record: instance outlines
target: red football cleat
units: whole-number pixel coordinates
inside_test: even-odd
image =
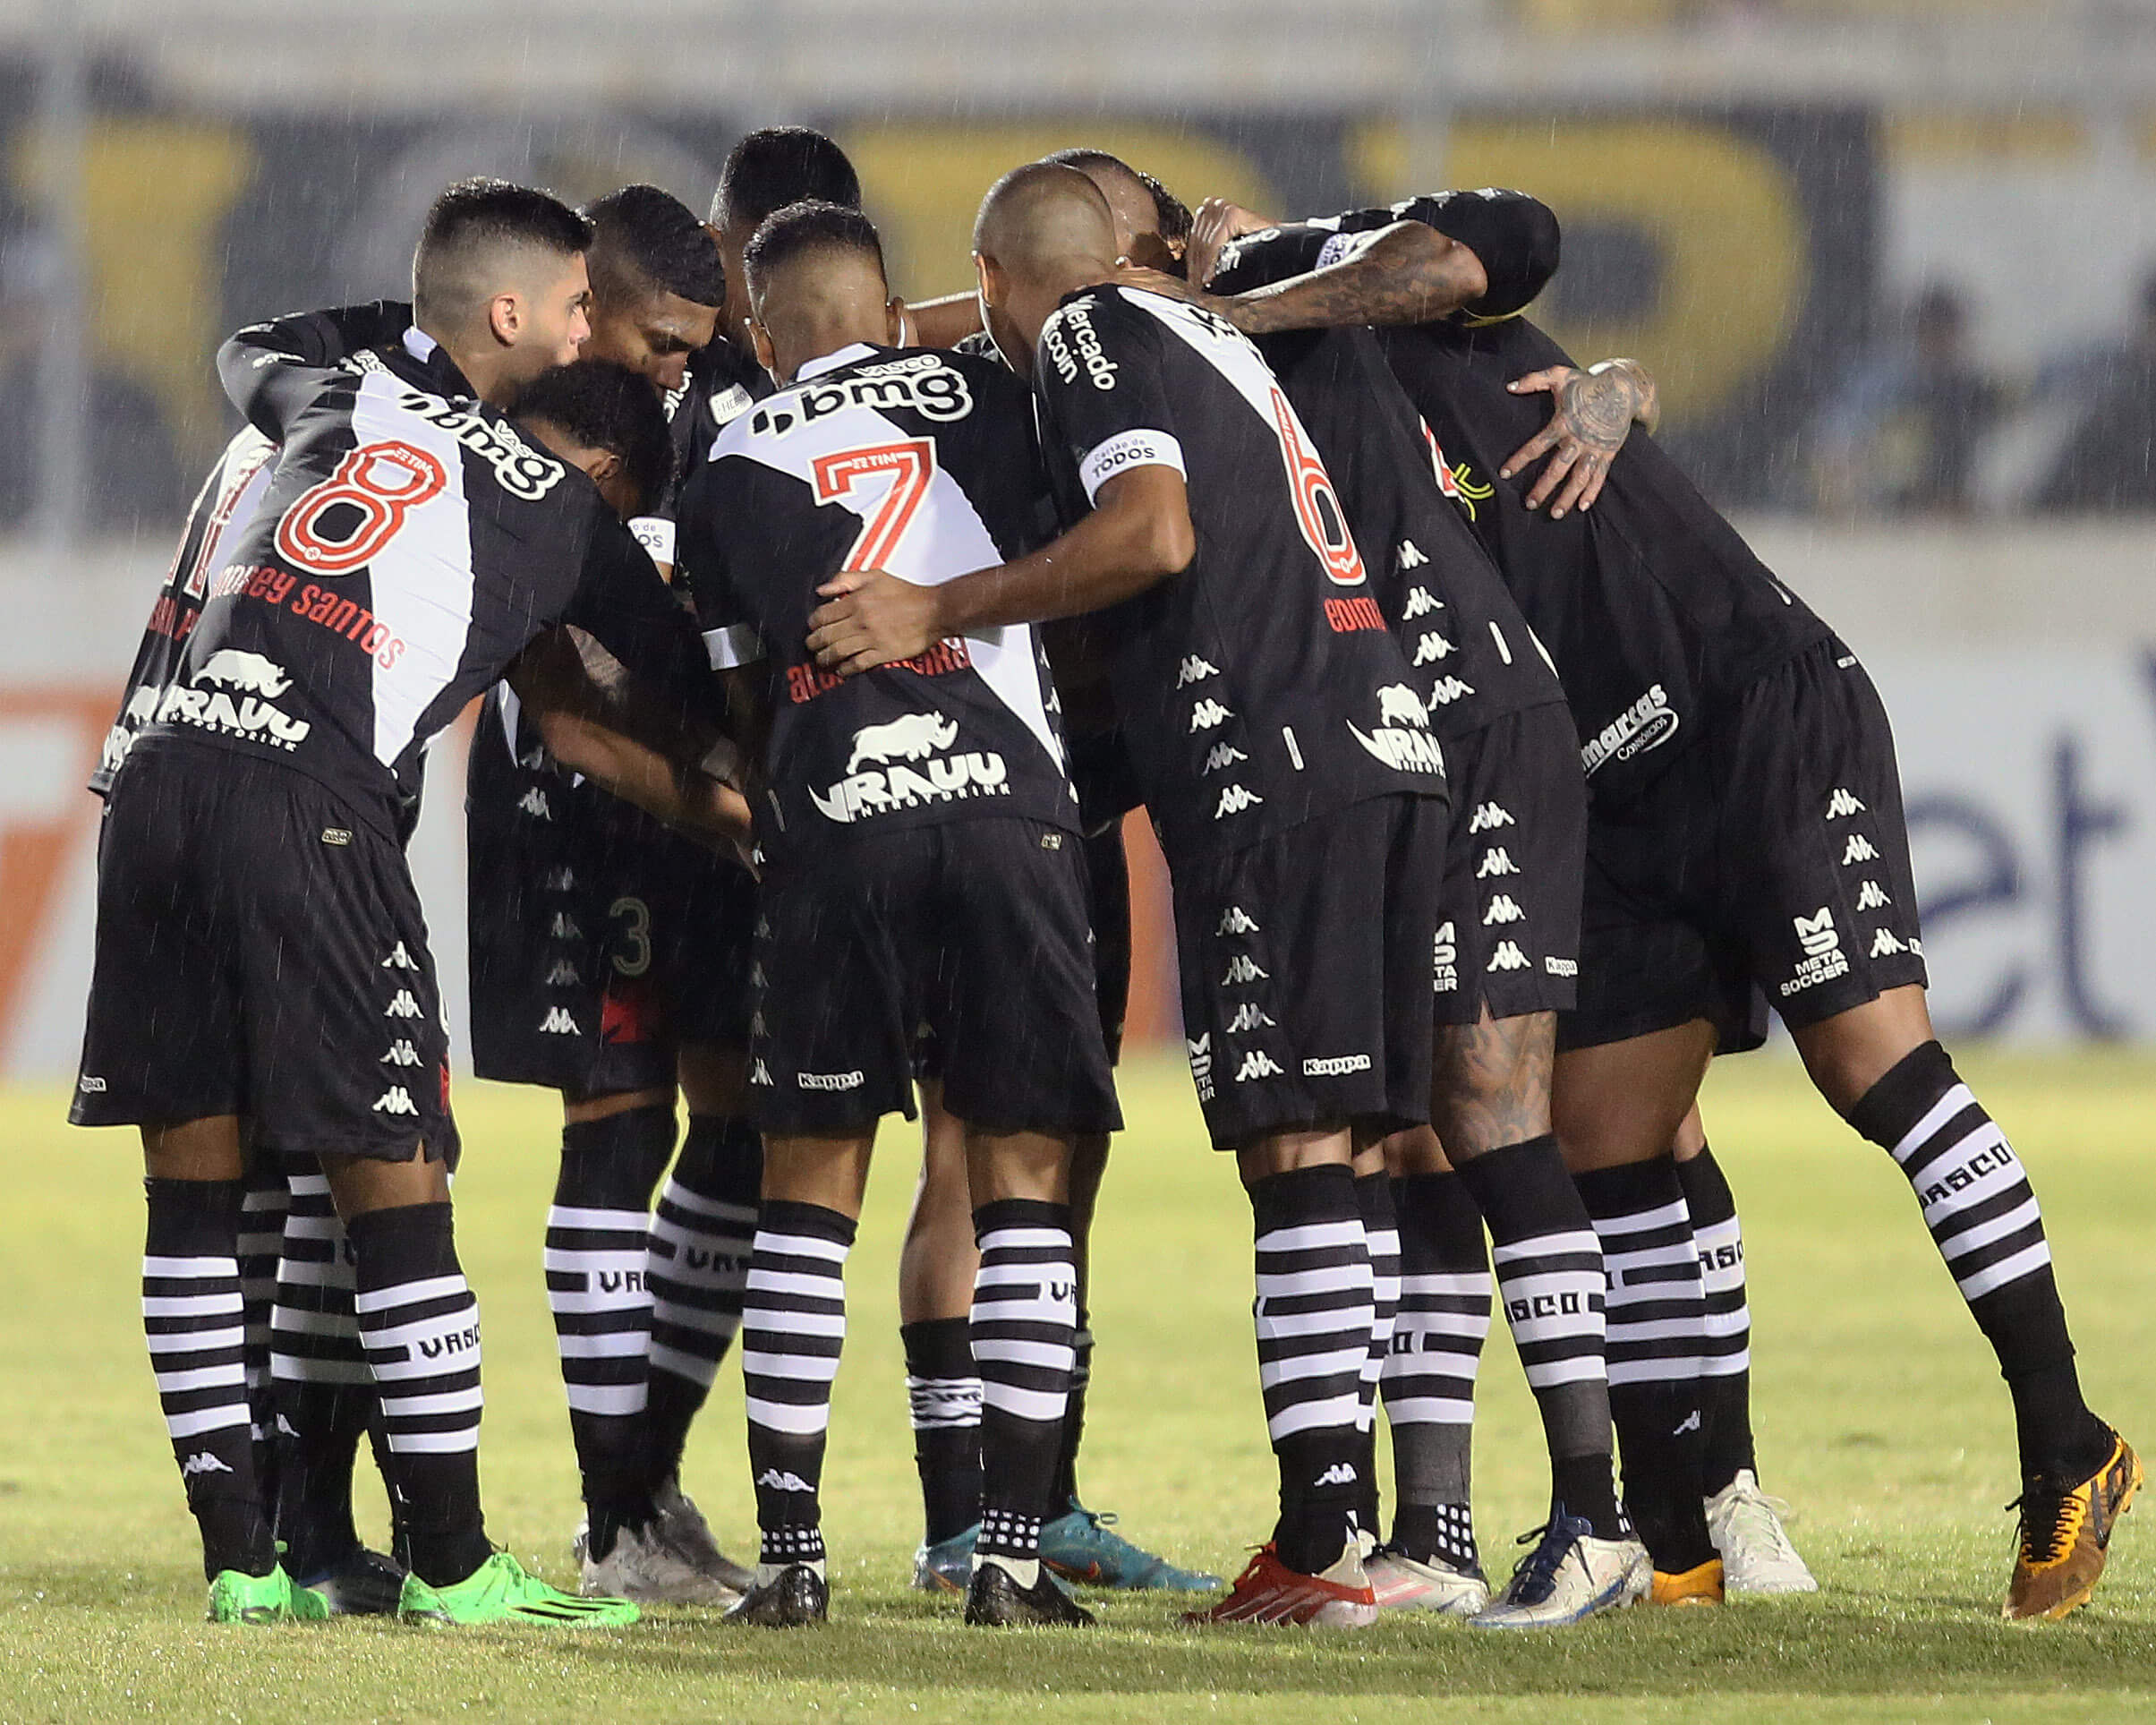
[[[1281,1561],[1273,1543],[1260,1547],[1225,1597],[1209,1609],[1186,1613],[1180,1620],[1187,1625],[1240,1622],[1359,1628],[1376,1622],[1380,1613],[1357,1545],[1350,1544],[1337,1562],[1319,1576],[1291,1570]]]

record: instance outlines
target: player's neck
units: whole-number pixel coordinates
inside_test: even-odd
[[[505,411],[513,406],[516,389],[510,366],[509,351],[486,333],[474,339],[456,331],[429,328],[423,320],[416,325],[422,334],[432,338],[482,402]]]
[[[883,346],[891,340],[888,322],[880,307],[873,320],[859,316],[806,320],[799,327],[784,332],[783,337],[774,334],[778,375],[788,385],[797,380],[800,368],[853,346]]]

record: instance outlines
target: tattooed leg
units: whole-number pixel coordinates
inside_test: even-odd
[[[1482,1018],[1471,1024],[1437,1028],[1433,1075],[1432,1123],[1454,1168],[1494,1149],[1544,1137],[1551,1131],[1551,1101],[1555,1046],[1555,1014],[1547,1012],[1502,1019],[1490,1018],[1486,1006]]]

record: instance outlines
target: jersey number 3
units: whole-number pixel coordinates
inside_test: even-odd
[[[840,568],[844,570],[885,569],[926,498],[936,470],[935,445],[928,440],[916,439],[834,452],[815,458],[813,467],[815,496],[819,504],[849,500],[865,487],[882,482],[887,488],[865,516],[865,524]]]
[[[282,516],[276,535],[277,551],[297,568],[320,576],[344,575],[366,565],[379,554],[404,525],[409,511],[443,491],[448,481],[440,462],[431,454],[398,440],[362,445],[344,455],[331,475],[303,492]]]

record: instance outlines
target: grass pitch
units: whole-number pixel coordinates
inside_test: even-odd
[[[1812,1097],[1792,1062],[1726,1062],[1709,1083],[1709,1126],[1743,1207],[1752,1279],[1757,1420],[1767,1483],[1795,1504],[1794,1535],[1824,1584],[1816,1598],[1678,1614],[1637,1610],[1558,1635],[1498,1638],[1438,1623],[1390,1621],[1360,1635],[1180,1631],[1166,1599],[1093,1595],[1099,1632],[967,1633],[954,1606],[905,1591],[918,1522],[892,1289],[913,1152],[908,1131],[891,1130],[850,1276],[852,1318],[825,1482],[837,1621],[824,1633],[734,1632],[703,1611],[661,1612],[624,1633],[422,1632],[355,1622],[276,1631],[214,1628],[137,1330],[138,1162],[131,1134],[71,1132],[55,1091],[0,1096],[11,1149],[0,1179],[0,1719],[966,1719],[1389,1721],[1405,1716],[1669,1718],[1971,1719],[2115,1718],[2156,1714],[2156,1502],[2126,1521],[2096,1603],[2065,1624],[2018,1629],[1998,1623],[2015,1490],[2007,1399],[1888,1157],[1859,1141]],[[1248,1215],[1227,1164],[1206,1152],[1187,1079],[1174,1065],[1141,1062],[1124,1074],[1128,1115],[1095,1245],[1097,1360],[1083,1481],[1138,1540],[1227,1575],[1269,1524],[1272,1473],[1253,1377]],[[2156,1062],[1972,1059],[1967,1072],[2027,1159],[2043,1200],[2093,1405],[2156,1450],[2156,1366],[2143,1339],[2156,1296]],[[574,1584],[565,1547],[577,1514],[575,1477],[538,1264],[558,1120],[545,1095],[467,1084],[460,1097],[468,1149],[457,1197],[463,1256],[485,1311],[488,1404],[482,1452],[490,1531],[536,1569]],[[1547,1488],[1534,1413],[1500,1325],[1485,1358],[1478,1460],[1478,1526],[1494,1574],[1510,1567],[1510,1536],[1538,1521]],[[729,1362],[691,1447],[687,1480],[731,1550],[754,1545],[737,1372]],[[386,1520],[369,1476],[362,1526]]]

